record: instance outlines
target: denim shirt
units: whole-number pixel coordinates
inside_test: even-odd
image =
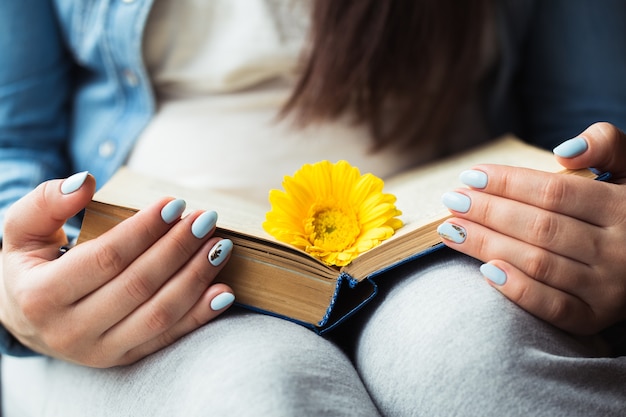
[[[100,187],[123,164],[137,137],[155,112],[155,101],[142,59],[142,34],[153,0],[21,0],[1,2],[0,14],[0,221],[3,225],[6,208],[46,179],[67,177],[71,173],[86,170],[91,171]],[[584,0],[504,0],[499,2],[497,23],[499,47],[499,64],[483,87],[485,115],[493,137],[510,131],[543,147],[551,147],[576,134],[595,121],[604,120],[626,128],[626,1],[610,0],[601,3]],[[18,355],[33,354],[0,327],[0,352]]]

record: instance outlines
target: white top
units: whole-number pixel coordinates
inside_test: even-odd
[[[127,163],[131,168],[189,186],[214,188],[266,201],[269,189],[280,188],[283,176],[292,174],[304,164],[327,159],[333,162],[344,158],[363,172],[371,172],[383,178],[430,158],[431,152],[424,150],[418,154],[389,149],[374,153],[370,151],[373,142],[366,128],[341,120],[300,130],[293,127],[286,121],[276,122],[276,114],[289,95],[296,75],[298,59],[307,35],[310,0],[156,0],[150,15],[144,38],[144,58],[157,95],[158,109],[154,118],[144,131]]]

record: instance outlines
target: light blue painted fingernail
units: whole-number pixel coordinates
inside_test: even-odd
[[[219,294],[211,300],[210,306],[213,311],[218,311],[223,309],[227,307],[233,303],[236,297],[231,293],[225,292],[220,294]]]
[[[203,212],[198,218],[197,217],[194,221],[191,228],[192,233],[196,238],[201,239],[205,237],[215,226],[218,218],[216,211]]]
[[[164,222],[168,224],[172,223],[181,216],[184,211],[186,207],[186,202],[181,199],[176,199],[171,201],[164,206],[161,211],[161,216]]]
[[[82,172],[76,173],[69,177],[64,180],[61,186],[61,192],[66,195],[74,192],[78,190],[84,183],[88,175],[88,171],[84,171]]]
[[[456,192],[445,192],[442,197],[442,203],[448,208],[454,211],[465,213],[470,210],[471,202],[470,198],[463,194]]]
[[[577,137],[568,140],[562,143],[553,149],[553,153],[558,156],[565,158],[572,158],[581,154],[585,152],[588,148],[588,144],[586,140],[582,137]]]
[[[464,184],[473,188],[482,189],[486,187],[488,182],[488,177],[486,173],[478,170],[467,170],[462,172],[459,176],[460,181]]]
[[[211,249],[208,255],[208,259],[210,263],[214,266],[218,266],[226,259],[228,255],[231,251],[233,247],[232,241],[228,239],[222,239]]]
[[[467,236],[466,230],[462,227],[452,223],[445,222],[438,226],[437,231],[439,235],[443,238],[454,242],[459,244],[464,242]]]
[[[492,282],[497,285],[502,285],[506,283],[507,277],[504,271],[497,267],[491,264],[487,263],[480,266],[480,272],[488,279]]]

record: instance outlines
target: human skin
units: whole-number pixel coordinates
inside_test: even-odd
[[[213,302],[222,294],[232,294],[232,290],[224,284],[213,284],[213,280],[227,262],[229,253],[224,254],[223,262],[215,267],[206,256],[221,239],[212,236],[214,228],[210,222],[204,236],[198,238],[191,232],[192,224],[204,213],[199,210],[181,218],[176,211],[170,224],[165,221],[160,211],[174,198],[164,198],[98,238],[81,244],[59,258],[57,249],[67,241],[61,225],[89,202],[95,189],[95,180],[88,175],[79,189],[67,194],[61,192],[63,180],[52,180],[44,183],[12,206],[7,214],[2,252],[2,284],[0,288],[0,321],[24,345],[38,352],[68,361],[94,367],[107,367],[132,363],[168,345],[211,320],[227,308],[229,304]]]
[[[485,270],[487,281],[508,298],[532,314],[574,334],[592,334],[626,318],[626,248],[624,244],[626,233],[626,181],[626,138],[623,132],[608,123],[596,123],[580,134],[588,147],[567,158],[556,156],[559,163],[569,169],[592,167],[613,173],[610,182],[602,182],[571,175],[562,175],[496,165],[478,165],[471,168],[486,174],[487,184],[483,187],[460,188],[454,191],[469,198],[469,209],[464,212],[451,210],[453,217],[447,221],[465,230],[466,238],[460,244],[444,238],[447,246],[495,266]]]

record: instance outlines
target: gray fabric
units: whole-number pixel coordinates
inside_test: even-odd
[[[132,366],[103,370],[86,368],[44,358],[5,358],[4,368],[5,392],[5,417],[49,416],[53,417],[144,416],[154,417],[241,416],[379,416],[351,363],[336,346],[307,329],[285,321],[252,313],[235,311],[213,322],[169,348],[159,352]]]
[[[525,313],[484,282],[478,271],[478,262],[446,250],[386,276],[380,300],[337,331],[335,344],[301,327],[279,319],[234,310],[172,346],[132,366],[107,370],[89,369],[49,359],[3,357],[5,396],[7,417],[52,416],[257,416],[378,416],[406,416],[619,416],[626,411],[626,358],[604,358],[607,346],[598,340],[574,338]],[[354,368],[347,356],[354,356]]]
[[[626,416],[626,357],[617,358],[599,357],[608,354],[608,348],[601,340],[590,338],[575,338],[526,313],[484,282],[478,270],[479,262],[445,250],[430,258],[416,274],[415,268],[405,268],[386,296],[381,297],[380,303],[369,315],[355,347],[356,365],[370,393],[384,416]]]

